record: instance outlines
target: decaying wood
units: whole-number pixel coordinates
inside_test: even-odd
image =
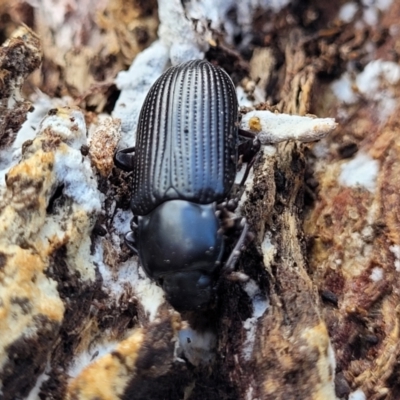
[[[293,141],[263,147],[249,176],[237,211],[246,217],[254,237],[242,254],[234,273],[219,280],[216,304],[206,313],[177,314],[163,299],[161,290],[147,280],[121,237],[129,228],[129,175],[112,167],[112,155],[129,122],[97,115],[101,112],[111,113],[119,93],[112,79],[155,40],[158,21],[156,2],[89,2],[57,2],[58,20],[48,20],[47,0],[25,3],[0,2],[0,30],[7,38],[22,20],[39,33],[39,38],[24,26],[0,50],[0,148],[2,158],[11,160],[0,193],[0,399],[188,399],[346,399],[357,390],[365,399],[399,399],[399,304],[400,238],[399,195],[400,190],[398,98],[400,77],[385,75],[399,57],[400,32],[393,28],[400,17],[400,5],[395,2],[384,10],[379,10],[382,26],[355,23],[371,5],[364,5],[349,23],[336,19],[340,4],[292,3],[278,12],[253,10],[252,25],[243,30],[243,43],[224,42],[224,31],[197,16],[197,9],[187,2],[176,2],[185,18],[185,29],[206,33],[197,52],[209,46],[205,57],[224,68],[251,101],[266,97],[255,109],[291,114],[335,117],[339,125],[335,132],[315,145]],[[14,141],[26,118],[31,118],[29,102],[18,95],[24,81],[26,96],[32,95],[37,87],[48,95],[43,122],[30,128],[25,143],[17,146]],[[393,62],[380,67],[375,91],[366,90],[356,77],[376,59]],[[344,75],[345,70],[352,81],[353,98],[347,103],[334,94],[331,83]],[[44,49],[41,70],[26,78],[38,66],[41,58],[40,41]],[[163,21],[163,35],[176,23]],[[147,299],[153,298],[161,305],[153,311]],[[231,12],[226,16],[240,21],[242,17]],[[72,189],[84,183],[78,197]],[[361,176],[371,173],[372,179],[364,183]]]

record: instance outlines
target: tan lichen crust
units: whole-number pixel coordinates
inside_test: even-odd
[[[361,127],[356,122],[347,126],[347,130],[369,132],[369,136],[362,140],[357,154],[349,161],[333,155],[328,163],[321,161],[315,165],[319,182],[319,197],[316,207],[309,216],[306,226],[307,234],[316,235],[313,243],[311,263],[314,279],[318,283],[320,291],[335,299],[333,303],[327,302],[323,313],[329,326],[341,371],[347,381],[362,389],[369,399],[394,399],[388,387],[397,367],[400,354],[399,306],[400,302],[400,289],[398,276],[400,271],[400,235],[399,211],[400,175],[399,161],[400,157],[399,126],[396,112],[384,126],[377,126],[374,114],[362,118],[363,123],[369,125]]]
[[[41,51],[41,45],[38,36],[26,26],[22,26],[14,31],[11,37],[3,43],[0,49],[0,146],[2,147],[11,143],[22,124],[26,119],[26,115],[31,106],[31,103],[23,99],[20,92],[22,85],[30,73],[34,71],[40,65],[42,56]]]
[[[75,109],[52,110],[40,127],[38,137],[23,146],[21,163],[10,169],[20,158],[20,149],[28,122],[20,131],[30,105],[18,95],[26,74],[41,62],[38,38],[24,27],[0,52],[0,119],[1,171],[7,171],[5,194],[0,203],[0,400],[32,399],[61,400],[95,399],[276,400],[400,400],[399,362],[400,358],[400,141],[400,55],[400,1],[280,1],[138,0],[34,0],[22,1],[0,0],[0,32],[5,36],[20,17],[40,35],[44,50],[43,66],[24,87],[31,93],[42,91],[51,105],[67,94],[85,110],[92,123],[86,142],[86,129],[81,113]],[[207,312],[182,314],[185,324],[177,323],[161,289],[147,278],[123,240],[130,228],[131,175],[112,167],[111,157],[119,137],[119,122],[96,115],[102,112],[121,118],[122,136],[118,148],[134,146],[137,117],[149,87],[170,64],[202,57],[226,70],[236,86],[240,105],[247,108],[241,126],[262,134],[263,147],[245,183],[245,191],[235,212],[247,218],[254,239],[245,246],[232,274],[222,274],[216,288],[217,300]],[[235,240],[230,234],[225,245],[228,254]],[[157,7],[160,19],[159,38],[152,44],[157,30]],[[274,133],[271,122],[281,127]],[[135,56],[130,70],[124,71]],[[34,109],[40,114],[39,100]]]
[[[110,117],[102,117],[93,128],[93,131],[90,136],[89,147],[89,154],[91,161],[95,167],[103,177],[107,177],[110,173],[114,165],[113,157],[118,143],[121,137],[120,129],[121,123],[119,119],[114,119]]]
[[[135,56],[155,39],[158,25],[156,1],[134,1],[82,0],[73,4],[67,0],[40,0],[35,2],[34,22],[36,31],[42,40],[43,50],[43,59],[42,74],[35,74],[33,81],[39,87],[46,87],[48,93],[60,92],[64,95],[80,96],[81,105],[94,106],[98,111],[102,111],[107,100],[108,90],[117,72],[125,68]]]
[[[88,159],[84,160],[80,152],[80,144],[86,140],[86,128],[82,113],[76,109],[65,108],[51,111],[43,121],[35,139],[24,144],[22,160],[7,172],[5,195],[0,201],[0,390],[10,399],[28,393],[35,381],[24,377],[25,371],[19,364],[36,371],[33,378],[43,372],[45,360],[49,357],[58,339],[58,332],[63,320],[65,309],[56,280],[49,277],[49,272],[54,268],[51,260],[55,253],[62,248],[66,251],[65,263],[66,273],[78,273],[82,280],[92,280],[94,276],[94,265],[89,261],[90,234],[99,205]],[[59,187],[64,187],[63,192],[64,201],[58,206],[52,198]],[[77,198],[75,191],[86,190],[92,198],[90,202],[81,203],[82,197],[79,193]]]
[[[114,351],[97,360],[84,369],[80,375],[71,382],[68,390],[70,399],[90,400],[95,399],[103,400],[119,398],[124,392],[128,382],[134,376],[136,360],[144,339],[144,333],[142,329],[139,329],[128,338],[120,342]]]
[[[260,295],[252,300],[253,315],[259,316],[252,332],[245,323],[241,327],[238,322],[244,319],[240,310],[243,298],[239,301],[229,294],[229,286],[221,324],[221,336],[218,349],[222,354],[219,367],[228,369],[230,380],[238,393],[236,398],[245,399],[282,400],[295,399],[336,400],[334,383],[336,362],[327,327],[321,315],[318,292],[308,273],[307,256],[303,226],[304,175],[305,171],[304,146],[297,141],[317,140],[336,128],[335,120],[299,116],[306,114],[311,100],[311,90],[317,71],[314,65],[307,66],[305,50],[299,43],[301,33],[285,39],[286,55],[284,70],[284,83],[279,94],[281,99],[275,109],[283,114],[269,112],[267,104],[257,106],[242,122],[242,126],[267,133],[267,144],[293,139],[294,143],[281,143],[276,146],[264,146],[262,157],[255,163],[253,174],[246,183],[246,190],[240,204],[241,209],[256,236],[248,251],[244,253],[239,263],[243,271],[258,282],[260,293],[268,293],[269,305],[261,315],[257,314],[261,304]],[[241,339],[245,333],[252,336],[253,345],[250,356],[237,355],[239,349],[243,352],[248,341]],[[272,122],[278,127],[276,136],[268,125]],[[254,273],[259,266],[263,272]],[[260,252],[259,258],[255,257],[256,250]]]
[[[269,309],[258,319],[254,335],[254,345],[250,362],[254,366],[250,369],[244,359],[238,362],[246,372],[243,376],[236,370],[231,372],[233,380],[241,387],[247,387],[247,393],[258,393],[261,399],[292,399],[299,398],[319,400],[336,399],[334,387],[335,360],[326,326],[320,315],[317,293],[307,273],[305,255],[299,210],[301,210],[303,183],[301,176],[305,165],[303,156],[298,144],[280,144],[274,153],[266,147],[263,156],[255,167],[253,182],[253,187],[248,189],[242,208],[257,236],[256,240],[262,252],[267,254],[262,258],[268,261],[264,266],[269,289]],[[243,262],[244,272],[251,274],[250,266],[253,262],[249,253],[249,259],[244,256]],[[231,309],[239,306],[229,303]],[[240,398],[245,398],[245,394],[241,394]],[[227,358],[232,356],[225,354]]]
[[[354,74],[349,68],[332,84],[318,102],[319,108],[339,115],[340,125],[333,135],[322,142],[314,150],[314,169],[319,185],[315,204],[306,221],[305,229],[310,238],[310,271],[324,299],[323,312],[336,354],[340,393],[345,398],[352,391],[369,400],[396,400],[400,398],[399,362],[400,358],[400,148],[399,100],[400,96],[400,70],[397,59],[391,60],[390,49],[400,44],[400,36],[397,30],[383,40],[370,55],[362,70]],[[387,2],[387,8],[377,26],[366,29],[369,37],[396,25],[400,14],[400,2]],[[359,28],[353,35],[366,34]],[[364,44],[359,51],[366,50]]]
[[[171,370],[177,332],[181,326],[180,318],[175,314],[170,317],[164,317],[145,328],[140,328],[135,331],[127,338],[119,343],[114,350],[87,366],[69,385],[67,399],[72,400],[109,400],[129,396],[129,393],[134,394],[148,384],[146,380],[165,375]]]

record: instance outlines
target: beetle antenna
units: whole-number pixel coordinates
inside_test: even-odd
[[[223,268],[224,272],[230,272],[233,270],[237,260],[240,255],[240,252],[244,244],[249,228],[249,226],[244,217],[241,221],[244,221],[244,225],[241,233],[239,238],[236,243],[228,259]]]

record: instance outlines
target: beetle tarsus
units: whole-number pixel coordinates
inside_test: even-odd
[[[242,272],[234,271],[232,271],[232,272],[226,275],[226,279],[227,279],[233,282],[239,282],[244,283],[249,281],[250,277],[246,274]]]
[[[128,247],[136,254],[138,253],[136,246],[136,242],[134,237],[134,233],[131,231],[132,232],[128,232],[125,236],[125,242]]]

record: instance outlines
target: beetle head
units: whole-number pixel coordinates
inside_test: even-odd
[[[178,310],[198,309],[211,300],[216,274],[219,268],[224,248],[224,241],[220,229],[220,223],[215,214],[215,208],[213,204],[203,205],[193,203],[183,200],[171,200],[160,205],[151,213],[138,219],[137,242],[140,261],[147,274],[162,286],[171,304]]]
[[[199,310],[205,307],[210,303],[212,296],[214,281],[210,275],[200,271],[184,271],[180,272],[176,272],[165,276],[162,282],[162,286],[169,302],[177,311]]]

